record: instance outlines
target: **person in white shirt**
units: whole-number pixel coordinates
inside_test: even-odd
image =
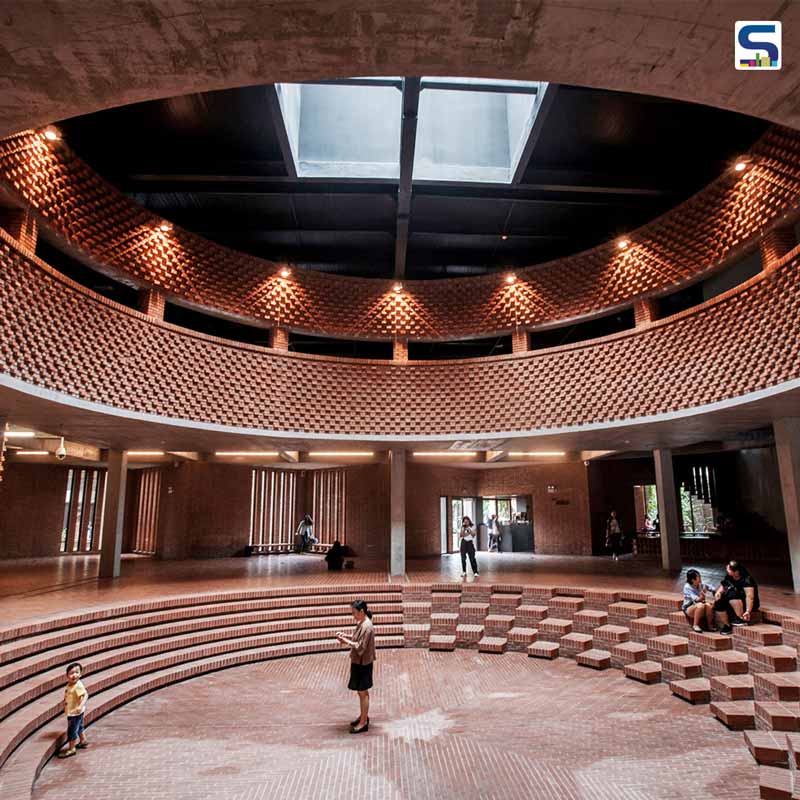
[[[475,542],[476,530],[471,520],[468,516],[464,516],[462,520],[462,526],[460,532],[460,552],[462,568],[462,577],[466,577],[466,563],[468,555],[474,576],[479,576],[474,540]]]

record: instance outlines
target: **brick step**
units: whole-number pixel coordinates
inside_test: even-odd
[[[583,610],[585,604],[582,597],[575,597],[553,596],[547,602],[550,615],[557,618],[572,619],[575,614]]]
[[[484,627],[486,635],[493,636],[506,636],[507,632],[514,626],[515,619],[513,615],[505,614],[498,614],[490,613],[484,620]]]
[[[705,678],[692,678],[681,680],[674,680],[669,682],[669,688],[673,694],[693,704],[702,704],[709,703],[711,699],[711,690],[710,681]]]
[[[656,661],[660,661],[666,658],[670,658],[683,655],[688,655],[688,638],[670,634],[650,638],[646,643],[648,651],[648,659]]]
[[[484,636],[478,643],[478,652],[502,654],[506,651],[507,643],[507,638],[496,636]]]
[[[609,651],[593,648],[576,653],[576,659],[577,663],[582,666],[590,667],[597,670],[603,670],[611,668],[611,655]]]
[[[753,701],[742,700],[744,701],[712,701],[710,707],[712,714],[721,722],[732,730],[740,730],[755,729],[755,709]]]
[[[789,767],[789,744],[785,734],[768,731],[749,730],[744,732],[744,740],[754,759],[762,765]]]
[[[558,643],[562,637],[572,632],[573,624],[571,620],[549,617],[538,622],[538,639]]]
[[[727,651],[733,649],[733,642],[732,637],[715,632],[708,632],[698,633],[690,629],[686,635],[689,642],[689,653],[693,655],[702,656],[703,653],[711,651]]]
[[[218,627],[220,619],[224,626],[234,616],[248,614],[253,621],[274,621],[319,616],[350,615],[350,597],[344,598],[337,595],[327,594],[321,597],[294,596],[191,605],[124,615],[118,613],[112,618],[68,626],[51,632],[29,636],[4,645],[0,650],[0,664],[5,665],[24,658],[88,639],[140,628],[151,628],[186,623],[196,629]],[[374,614],[381,613],[401,614],[403,610],[398,593],[396,602],[382,602],[381,598],[395,595],[363,593]],[[6,684],[0,675],[0,687]],[[76,616],[67,619],[80,619]],[[137,606],[126,606],[130,609]]]
[[[611,652],[612,666],[618,669],[623,669],[628,664],[645,661],[647,657],[647,650],[646,645],[634,642],[622,642],[611,646]]]
[[[624,666],[624,673],[626,677],[645,683],[650,684],[661,682],[662,676],[662,668],[660,663],[656,661],[643,660],[638,662],[630,663]]]
[[[692,628],[682,610],[669,613],[668,617],[670,626],[670,634],[685,636],[687,637]]]
[[[683,599],[682,595],[674,594],[650,594],[647,599],[647,615],[654,617],[668,618],[669,614],[676,611],[681,611],[682,607]]]
[[[509,651],[522,652],[526,652],[529,645],[536,641],[538,637],[538,630],[535,628],[514,626],[507,632],[507,648]]]
[[[782,644],[782,630],[779,625],[763,624],[740,626],[733,627],[733,633],[734,647],[739,647],[743,649],[753,646],[772,646]]]
[[[793,800],[793,775],[791,771],[780,767],[766,766],[759,766],[759,788],[761,800]]]
[[[431,634],[429,638],[429,649],[437,651],[451,651],[455,649],[456,645],[456,634]]]
[[[738,651],[732,650],[727,651],[708,651],[702,655],[703,672],[706,677],[722,675],[743,674],[749,672],[749,659],[747,655]]]
[[[531,644],[527,649],[528,656],[533,657],[549,659],[556,659],[559,655],[559,644],[552,642],[539,640]]]
[[[474,649],[478,648],[478,642],[484,637],[484,626],[480,624],[468,623],[461,623],[456,628],[456,645],[461,648]]]
[[[756,717],[756,726],[758,730],[791,732],[800,732],[800,706],[776,701],[764,701],[756,700],[754,704]]]
[[[403,623],[403,631],[406,647],[418,647],[427,648],[429,643],[430,631],[430,624],[416,623]]]
[[[517,607],[521,606],[522,600],[522,594],[493,593],[490,598],[490,614],[513,614]]]
[[[662,663],[663,677],[666,682],[702,678],[702,662],[699,657],[690,655],[682,655],[663,659]]]
[[[415,623],[429,623],[432,611],[430,602],[408,602],[404,601],[402,605],[403,607],[403,615],[404,621]]]
[[[597,610],[602,611],[607,613],[610,605],[621,600],[620,593],[616,591],[604,589],[586,589],[583,595],[585,603],[584,609]]]
[[[593,637],[589,634],[573,632],[562,637],[559,641],[560,655],[574,658],[580,653],[592,649],[593,645]]]
[[[525,623],[537,623],[548,616],[548,610],[547,606],[541,605],[530,605],[525,604],[518,606],[515,610],[515,621]]]
[[[458,613],[461,602],[461,595],[460,591],[443,592],[432,591],[431,598],[432,613]]]
[[[631,639],[636,642],[645,643],[651,638],[665,635],[669,633],[669,623],[668,619],[657,617],[646,616],[631,620],[629,627],[630,627]]]
[[[750,662],[752,672],[797,672],[797,649],[784,645],[776,645],[774,646],[760,646],[748,648],[747,652]]]
[[[616,644],[629,641],[630,637],[630,629],[624,626],[608,624],[595,628],[592,634],[596,645],[602,649],[610,649]]]
[[[754,675],[756,696],[760,700],[771,700],[789,702],[800,702],[800,672],[794,672],[780,672],[758,673]]]
[[[464,623],[481,623],[489,613],[489,602],[462,602],[459,607],[459,622]]]
[[[628,627],[631,620],[647,616],[647,604],[622,600],[618,602],[610,604],[608,609],[609,617],[609,623]]]
[[[445,634],[446,635],[454,634],[459,621],[459,617],[458,613],[450,612],[434,612],[430,617],[431,633],[435,635]]]
[[[711,693],[712,700],[723,701],[752,700],[754,697],[754,676],[747,674],[740,675],[722,675],[710,677]]]
[[[575,632],[592,634],[595,628],[607,624],[608,620],[608,613],[601,610],[589,609],[585,609],[576,613],[573,617],[573,628]]]

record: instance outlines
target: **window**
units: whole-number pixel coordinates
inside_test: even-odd
[[[85,468],[70,468],[68,472],[64,506],[64,513],[60,541],[60,552],[67,553],[90,552],[100,550],[105,494],[105,470]]]
[[[314,536],[322,543],[332,543],[337,540],[344,544],[346,539],[345,522],[345,504],[346,472],[343,468],[342,469],[318,470],[313,472],[313,504],[312,515],[314,526]]]
[[[254,468],[251,473],[251,501],[249,542],[251,546],[274,544],[288,544],[293,543],[296,494],[296,474],[289,470],[279,470],[267,468]]]

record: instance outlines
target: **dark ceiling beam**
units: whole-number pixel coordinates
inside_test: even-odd
[[[392,87],[402,91],[403,83],[403,78],[381,77],[356,77],[356,78],[317,80],[302,81],[303,85],[340,85],[371,87]]]
[[[415,151],[421,79],[417,77],[405,77],[403,81],[402,96],[402,113],[400,147],[399,182],[397,198],[397,216],[394,267],[395,277],[401,278],[405,272],[410,222],[413,168]]]
[[[463,83],[454,81],[426,79],[421,81],[421,89],[433,89],[451,91],[480,92],[491,93],[536,95],[541,91],[539,82],[533,82],[529,84],[508,84],[501,81],[484,83]]]
[[[297,175],[295,163],[277,91],[275,84],[268,84],[264,86],[269,112],[281,151],[285,168],[288,176],[296,179]]]
[[[558,90],[558,84],[544,84],[543,90],[536,96],[533,109],[531,126],[525,143],[514,170],[511,183],[517,184],[521,182],[531,160],[534,151],[544,128],[547,118],[556,98]]]

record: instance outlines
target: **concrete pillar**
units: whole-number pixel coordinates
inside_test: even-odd
[[[800,418],[782,418],[773,423],[785,518],[787,530],[794,591],[800,593]]]
[[[406,468],[407,454],[404,449],[394,448],[391,451],[390,484],[390,575],[404,577],[406,569]]]
[[[681,566],[680,543],[680,529],[679,508],[674,476],[671,449],[655,449],[654,454],[657,495],[660,524],[660,535],[662,555],[662,568],[666,570],[678,570]]]
[[[406,362],[408,361],[408,339],[401,337],[396,337],[393,342],[393,361]]]
[[[656,301],[651,299],[636,301],[634,305],[635,326],[639,327],[655,321],[659,318],[658,309],[658,305]]]
[[[760,242],[760,251],[762,263],[762,270],[766,272],[774,268],[798,243],[793,225],[784,225],[772,229],[764,234]]]
[[[124,530],[124,516],[128,457],[126,451],[108,450],[108,461],[101,551],[98,577],[103,578],[119,578],[123,534]]]
[[[165,311],[165,297],[163,293],[155,289],[149,288],[139,290],[138,295],[138,310],[156,319],[163,320]]]
[[[527,329],[515,328],[512,332],[512,352],[514,353],[525,352],[529,350],[529,337]]]

